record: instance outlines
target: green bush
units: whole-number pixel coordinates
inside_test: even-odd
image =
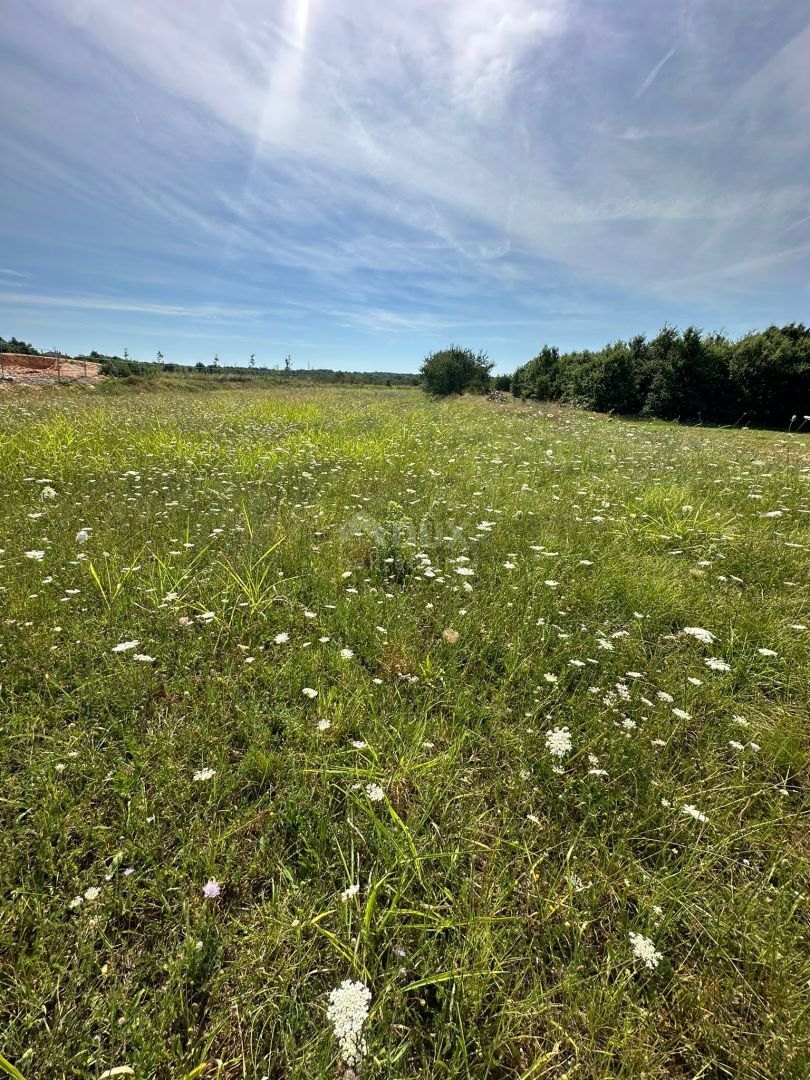
[[[545,345],[534,358],[516,372],[513,378],[513,392],[519,396],[544,400],[556,400],[562,396],[559,379],[560,373],[560,355],[557,348]]]
[[[802,415],[810,413],[810,330],[802,324],[789,324],[781,328],[770,326],[764,332],[746,335],[734,348],[730,362],[730,375],[736,390],[736,404],[747,419],[770,424],[787,425],[794,414]]]
[[[490,372],[493,366],[483,351],[476,354],[470,349],[453,345],[426,357],[420,369],[423,390],[435,396],[446,396],[452,394],[462,394],[466,391],[485,393],[490,387]]]
[[[513,393],[523,397],[570,402],[589,409],[672,419],[728,422],[742,420],[786,427],[792,416],[810,414],[810,331],[801,324],[789,324],[781,328],[774,326],[734,342],[717,333],[705,335],[694,326],[682,331],[667,325],[649,342],[643,335],[609,344],[601,350],[561,354],[549,345],[513,375]]]

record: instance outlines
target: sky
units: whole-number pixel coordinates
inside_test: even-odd
[[[793,0],[223,0],[3,0],[0,33],[0,333],[71,353],[97,351],[184,363],[207,362],[277,364],[359,370],[415,371],[426,354],[451,342],[487,351],[498,372],[512,371],[547,343],[566,349],[592,347],[669,323],[738,335],[773,322],[810,321],[810,6]]]

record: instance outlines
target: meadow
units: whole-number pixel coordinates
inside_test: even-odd
[[[266,391],[5,393],[0,401],[0,1071],[18,1078],[486,1078],[800,1078],[810,1075],[809,773],[810,731],[810,436],[626,421],[536,402],[496,404],[477,397],[434,402],[412,389],[296,389]]]

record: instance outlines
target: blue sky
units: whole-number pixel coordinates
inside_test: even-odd
[[[160,348],[168,361],[248,361],[275,366],[289,351],[296,366],[414,371],[426,352],[452,342],[485,349],[503,372],[530,358],[545,341],[565,348],[593,346],[670,322],[737,334],[774,322],[810,320],[810,8],[793,0],[206,0],[3,0],[0,38],[0,333],[71,352],[95,349],[151,359]]]

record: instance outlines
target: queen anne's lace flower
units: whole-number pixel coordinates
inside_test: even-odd
[[[572,742],[569,729],[566,727],[556,727],[547,732],[546,737],[546,747],[551,755],[557,757],[563,757],[571,751],[572,747]]]
[[[718,658],[711,657],[704,660],[706,666],[715,671],[726,672],[730,670],[730,665],[726,662]]]
[[[113,647],[111,651],[115,653],[120,653],[128,651],[135,648],[141,643],[136,639],[134,640],[122,642]]]
[[[362,1028],[368,1016],[372,993],[363,983],[345,979],[341,984],[330,992],[327,1017],[333,1026],[335,1036],[339,1043],[341,1058],[348,1067],[358,1066],[367,1049],[366,1041],[362,1034]]]
[[[636,932],[630,932],[629,937],[635,957],[643,962],[650,969],[656,968],[663,957],[661,953],[656,950],[655,945],[652,940]]]
[[[698,627],[683,627],[683,633],[689,635],[706,644],[712,644],[715,639],[715,635],[711,632],[705,629]]]

